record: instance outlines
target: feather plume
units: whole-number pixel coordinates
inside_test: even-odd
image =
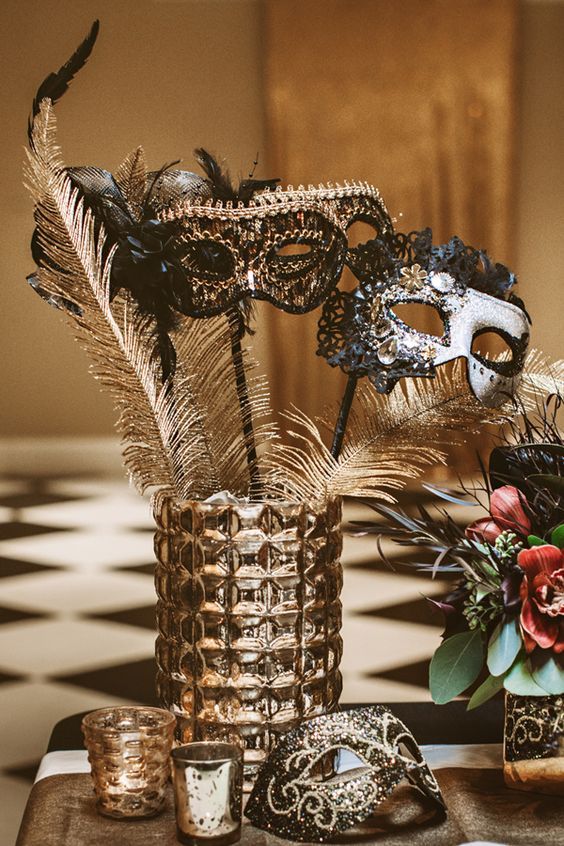
[[[224,171],[215,158],[203,148],[198,148],[194,150],[194,157],[207,176],[214,199],[218,199],[224,201],[234,201],[238,198],[236,192],[232,184],[230,176],[228,171]]]
[[[174,379],[162,383],[156,322],[152,316],[142,312],[130,293],[111,298],[110,274],[115,248],[105,249],[106,236],[102,226],[95,228],[93,216],[65,171],[55,139],[55,121],[50,102],[45,100],[34,123],[32,152],[28,154],[27,181],[34,200],[38,240],[46,259],[35,275],[44,295],[73,302],[78,307],[68,313],[79,340],[93,361],[92,373],[112,396],[119,415],[117,426],[123,440],[124,461],[139,490],[154,486],[172,489],[178,498],[204,498],[224,488],[241,495],[249,494],[251,471],[245,457],[245,426],[251,421],[259,450],[277,434],[272,423],[268,390],[265,380],[252,372],[255,366],[246,350],[242,351],[243,366],[249,372],[247,408],[240,407],[231,352],[232,325],[227,315],[200,321],[185,318],[175,334],[179,360]]]
[[[209,485],[201,494],[206,496],[221,490],[228,490],[237,496],[253,495],[252,481],[262,455],[278,436],[277,428],[273,421],[268,383],[265,377],[257,373],[258,365],[248,349],[242,348],[240,365],[233,361],[231,343],[233,335],[232,315],[220,315],[206,319],[184,318],[173,338],[177,353],[178,367],[187,374],[190,387],[190,403],[199,418],[199,428],[205,438],[205,457],[207,466],[213,470]],[[246,376],[246,403],[241,407],[236,378],[238,366],[243,366]],[[257,455],[252,463],[248,463],[248,446],[246,440],[250,425],[252,433]],[[191,450],[189,434],[184,446],[187,452]],[[182,490],[184,496],[191,492]]]
[[[248,203],[257,192],[275,189],[280,179],[257,180],[250,177],[240,181],[238,188],[234,188],[229,172],[223,169],[214,157],[203,148],[198,148],[193,152],[196,160],[206,174],[213,198],[224,202],[226,201]]]
[[[274,495],[300,499],[316,499],[337,495],[371,497],[391,502],[396,501],[389,492],[403,487],[407,479],[417,477],[427,466],[446,461],[444,447],[455,440],[448,430],[472,432],[487,422],[498,422],[505,416],[502,410],[485,408],[470,393],[463,363],[457,362],[453,368],[440,368],[434,380],[408,380],[386,396],[378,395],[370,385],[365,385],[359,390],[355,406],[350,415],[348,429],[340,455],[336,460],[324,443],[319,427],[303,413],[295,411],[286,415],[296,428],[290,433],[298,443],[292,445],[276,444],[268,460],[269,472],[267,485]]]
[[[34,200],[38,239],[46,258],[37,275],[42,289],[50,295],[71,300],[81,309],[71,314],[78,339],[93,359],[92,373],[112,395],[119,414],[117,426],[123,437],[126,465],[141,492],[150,485],[178,488],[179,476],[193,472],[193,463],[181,467],[175,456],[178,421],[171,399],[171,384],[161,384],[158,355],[153,338],[154,327],[151,318],[140,315],[129,294],[110,306],[110,272],[114,249],[105,250],[106,236],[102,226],[96,235],[93,217],[65,171],[55,141],[55,121],[50,101],[45,99],[34,122],[32,151],[28,154],[27,181]]]
[[[136,221],[141,217],[147,186],[147,170],[144,149],[140,146],[128,155],[119,167],[115,174],[115,178],[132,216]]]
[[[43,99],[49,99],[53,105],[63,96],[77,72],[84,66],[91,53],[97,38],[99,30],[99,21],[95,19],[87,36],[68,60],[57,72],[50,73],[43,81],[39,87],[32,104],[32,112],[28,124],[28,137],[30,145],[33,146],[33,124],[36,117],[39,113],[41,103]]]
[[[525,363],[519,391],[526,398],[533,398],[550,394],[558,394],[564,398],[564,359],[552,361],[539,350],[533,349],[529,353]]]

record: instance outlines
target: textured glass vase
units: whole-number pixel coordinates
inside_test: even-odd
[[[335,710],[341,690],[341,677],[338,669],[342,651],[341,626],[341,501],[295,504],[267,502],[236,505],[186,501],[180,503],[161,495],[155,499],[155,516],[158,529],[155,537],[158,638],[156,644],[157,686],[160,702],[177,716],[177,739],[182,743],[201,739],[232,740],[237,735],[244,744],[245,772],[247,784],[266,757],[277,736],[306,719]]]
[[[564,795],[564,694],[543,697],[527,696],[516,696],[506,692],[504,748],[504,776],[507,786],[523,790]]]

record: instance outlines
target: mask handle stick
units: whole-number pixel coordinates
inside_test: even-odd
[[[235,307],[228,313],[231,347],[231,355],[235,375],[237,395],[241,412],[244,443],[250,480],[249,494],[251,498],[260,497],[262,486],[259,472],[252,414],[252,407],[249,397],[244,362],[241,340],[244,330],[240,314]]]
[[[341,450],[345,434],[350,411],[355,393],[358,377],[352,373],[349,374],[345,390],[341,404],[337,421],[335,428],[331,450],[332,455],[336,460],[339,456]]]

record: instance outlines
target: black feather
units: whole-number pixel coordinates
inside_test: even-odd
[[[197,148],[194,152],[194,156],[208,177],[214,199],[226,201],[234,201],[238,200],[236,191],[234,189],[228,172],[223,170],[215,158],[203,148]]]
[[[260,191],[268,190],[270,191],[274,190],[281,180],[279,178],[264,180],[258,180],[250,178],[241,181],[239,185],[238,194],[238,198],[240,202],[247,203],[251,200],[254,194]]]
[[[32,132],[34,119],[39,112],[41,101],[46,98],[50,99],[53,104],[58,101],[68,88],[70,83],[75,75],[85,64],[91,53],[97,38],[99,30],[99,21],[95,20],[87,36],[68,60],[57,72],[50,73],[43,81],[39,87],[35,96],[32,107],[32,113],[28,122],[28,140],[32,146]]]
[[[28,283],[42,299],[50,305],[60,310],[64,310],[75,316],[80,316],[83,314],[81,307],[72,301],[62,296],[48,292],[41,285],[37,273],[32,273],[26,277]]]
[[[228,171],[224,171],[215,158],[203,148],[199,148],[194,151],[195,157],[207,176],[214,199],[225,201],[240,202],[246,205],[258,191],[267,190],[273,190],[281,179],[257,180],[250,178],[240,181],[238,189],[234,188]]]

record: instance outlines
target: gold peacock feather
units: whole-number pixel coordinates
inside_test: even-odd
[[[533,349],[529,353],[525,362],[521,381],[520,392],[523,396],[534,400],[536,397],[557,394],[564,398],[564,359],[552,360],[539,350]]]
[[[274,425],[260,422],[271,413],[265,382],[255,376],[249,384],[245,409],[241,409],[236,390],[237,368],[230,362],[232,327],[228,316],[199,321],[186,321],[178,335],[179,365],[174,376],[162,384],[152,318],[140,313],[129,293],[110,300],[110,270],[115,247],[106,251],[106,236],[101,225],[96,235],[93,217],[65,172],[55,138],[56,126],[50,100],[44,99],[32,126],[32,143],[25,178],[34,199],[38,240],[46,258],[38,272],[39,287],[60,302],[73,303],[73,309],[65,312],[74,324],[78,339],[93,360],[91,371],[112,396],[119,415],[116,427],[122,436],[125,465],[141,492],[152,486],[172,489],[178,498],[205,497],[224,488],[241,495],[248,492],[253,468],[245,463],[244,425],[257,419],[254,434],[258,447],[276,435]],[[146,178],[141,150],[129,156],[118,172],[119,183],[127,188],[127,202],[134,208],[141,204],[140,182]],[[241,351],[241,366],[249,367],[247,352]]]
[[[115,173],[115,180],[119,186],[132,217],[136,220],[140,219],[147,188],[147,167],[143,147],[139,147],[127,156]]]
[[[277,427],[273,420],[268,382],[264,376],[257,374],[258,364],[248,349],[242,349],[239,357],[234,361],[232,343],[239,327],[237,314],[231,313],[204,319],[185,317],[173,336],[178,358],[177,370],[189,374],[191,401],[199,411],[203,422],[209,461],[215,472],[214,483],[205,495],[225,489],[238,496],[260,496],[260,457],[278,436]],[[242,370],[245,375],[246,399],[242,402],[238,391],[238,379]],[[251,436],[257,455],[253,460],[248,460]]]
[[[298,442],[291,445],[276,443],[269,461],[268,483],[271,490],[292,499],[317,498],[339,495],[370,497],[393,502],[395,497],[387,492],[402,488],[408,479],[417,477],[428,466],[445,461],[447,453],[442,448],[455,440],[452,431],[475,432],[482,424],[501,421],[507,409],[487,409],[470,393],[464,363],[459,361],[452,367],[439,368],[434,380],[409,380],[397,385],[389,395],[381,396],[368,383],[359,390],[355,406],[351,412],[341,453],[336,459],[325,445],[318,425],[297,409],[286,416],[296,428],[289,433]]]

